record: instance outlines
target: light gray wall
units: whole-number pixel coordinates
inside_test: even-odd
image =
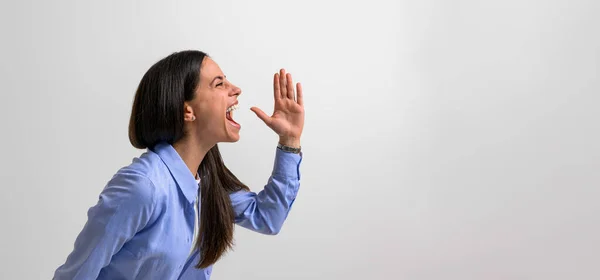
[[[600,279],[600,68],[600,6],[598,1],[294,1],[37,1],[3,1],[0,7],[1,158],[0,279],[48,279],[66,257],[101,189],[115,171],[142,152],[128,145],[127,124],[135,87],[150,64],[178,49],[201,49],[212,55],[233,82],[244,90],[237,119],[243,125],[240,143],[221,145],[226,162],[255,191],[262,189],[272,165],[276,136],[247,109],[253,105],[272,111],[271,74],[285,66],[305,86],[306,116],[301,191],[282,233],[275,237],[258,235],[238,227],[236,249],[215,266],[214,279],[489,279]]]

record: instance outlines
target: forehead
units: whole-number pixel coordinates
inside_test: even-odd
[[[216,62],[209,57],[205,57],[201,65],[201,69],[200,74],[201,82],[210,82],[217,76],[222,76],[224,75],[222,71]]]

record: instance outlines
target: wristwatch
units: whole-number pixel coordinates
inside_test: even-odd
[[[295,153],[295,154],[299,154],[301,150],[301,147],[296,148],[292,147],[286,146],[280,143],[278,143],[277,148],[278,148],[286,152]]]

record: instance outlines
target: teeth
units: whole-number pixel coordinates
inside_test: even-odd
[[[237,104],[235,105],[230,106],[232,107],[227,108],[226,112],[230,112],[234,110],[238,109],[239,106]]]

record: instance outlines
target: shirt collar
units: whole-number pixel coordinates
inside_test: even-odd
[[[173,146],[165,142],[160,142],[152,150],[157,154],[166,165],[182,192],[191,205],[196,199],[198,189],[198,185],[194,176],[192,175],[184,161],[173,147]]]

